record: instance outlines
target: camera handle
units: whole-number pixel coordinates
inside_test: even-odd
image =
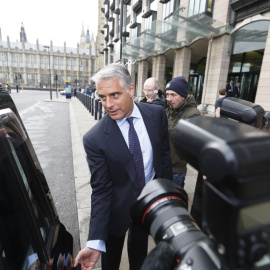
[[[211,242],[207,243],[205,241],[201,241],[197,243],[191,248],[190,248],[181,261],[173,270],[210,270],[208,269],[215,270],[219,270],[226,269],[220,258],[220,257],[213,247],[214,246],[210,243]]]

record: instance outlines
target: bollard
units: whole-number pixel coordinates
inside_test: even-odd
[[[100,101],[98,102],[99,110],[99,121],[102,117],[102,105]]]
[[[97,120],[98,108],[98,102],[99,101],[95,100],[95,115],[94,116],[95,120]]]
[[[93,117],[94,113],[94,99],[92,99],[91,106],[92,107],[91,110],[91,114]]]

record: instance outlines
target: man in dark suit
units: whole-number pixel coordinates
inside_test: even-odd
[[[132,119],[139,141],[144,178],[144,185],[155,178],[163,178],[172,179],[167,117],[162,106],[152,105],[141,103],[133,103],[134,87],[128,70],[121,64],[110,64],[98,72],[92,79],[96,84],[99,97],[107,114],[84,136],[84,145],[87,155],[87,159],[91,173],[91,185],[92,189],[91,204],[91,214],[88,241],[86,247],[80,251],[75,260],[75,267],[81,259],[82,269],[92,270],[101,253],[102,270],[115,270],[119,269],[122,251],[126,232],[128,231],[128,251],[130,270],[140,270],[147,253],[148,236],[132,224],[129,212],[130,206],[135,202],[141,191],[139,187],[138,179],[141,179],[137,170],[135,159],[131,153],[130,129],[132,125],[129,120]]]
[[[238,82],[234,88],[234,91],[235,97],[239,98],[240,96],[241,89],[240,88],[240,82]]]
[[[233,84],[233,80],[231,80],[229,84],[226,85],[226,97],[235,97],[234,87]]]

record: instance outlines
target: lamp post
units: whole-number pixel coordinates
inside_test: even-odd
[[[120,64],[122,61],[122,39],[123,23],[123,0],[121,0],[120,7],[120,31],[119,35],[120,47]]]
[[[49,64],[49,78],[50,92],[50,98],[52,101],[52,95],[51,82],[51,78],[50,63],[50,50],[49,52],[50,47],[48,46],[43,46],[43,47],[48,49]]]

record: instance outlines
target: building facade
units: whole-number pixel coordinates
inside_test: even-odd
[[[198,104],[214,104],[218,96],[218,90],[226,87],[226,83],[230,80],[241,83],[241,89],[240,98],[259,104],[266,110],[270,111],[270,93],[267,88],[270,82],[270,34],[269,30],[270,16],[270,0],[129,0],[104,0],[100,2],[105,19],[102,33],[104,37],[103,54],[104,65],[120,61],[126,64],[130,71],[136,87],[136,94],[138,98],[143,96],[143,83],[150,76],[157,77],[160,82],[160,89],[164,89],[167,82],[176,76],[182,75],[188,80],[190,87],[190,94],[193,94]]]
[[[90,38],[89,28],[85,34],[83,26],[79,42],[76,48],[66,47],[66,43],[61,47],[53,45],[53,41],[45,45],[39,44],[38,39],[35,44],[33,44],[27,42],[24,26],[22,24],[20,35],[20,42],[11,42],[8,36],[6,41],[3,41],[0,34],[0,82],[11,84],[14,88],[17,83],[20,87],[39,88],[65,88],[65,81],[68,80],[72,82],[72,86],[79,85],[84,88],[87,84],[91,84],[91,77],[96,71],[96,45],[93,34]]]

